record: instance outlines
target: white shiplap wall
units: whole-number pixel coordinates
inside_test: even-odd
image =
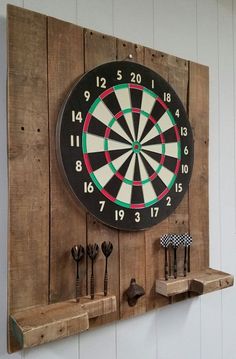
[[[0,359],[10,358],[6,352],[6,283],[7,271],[6,267],[7,209],[7,187],[5,87],[6,73],[6,3],[11,3],[71,22],[164,51],[171,54],[206,64],[210,67],[210,245],[210,261],[212,266],[236,274],[236,255],[235,210],[236,196],[235,147],[236,131],[235,127],[236,101],[236,14],[236,0],[79,0],[0,0],[0,186]],[[12,359],[126,359],[131,358],[139,359],[236,359],[235,341],[236,301],[236,287],[220,292],[214,293],[151,312],[133,319],[112,324],[99,329],[24,352],[11,355]]]

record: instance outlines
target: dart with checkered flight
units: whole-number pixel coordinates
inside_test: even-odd
[[[182,235],[182,244],[184,247],[184,276],[188,275],[187,274],[187,262],[188,262],[188,270],[190,273],[190,246],[192,242],[192,237],[188,234],[186,233]],[[187,261],[187,257],[188,257],[188,261]]]
[[[167,234],[165,234],[160,237],[160,242],[161,246],[165,249],[165,280],[168,280],[169,273],[168,272],[168,246],[169,246],[171,241],[170,240],[170,236]]]
[[[175,234],[171,234],[170,237],[171,245],[174,251],[174,277],[176,280],[177,276],[177,249],[182,243],[182,235]]]

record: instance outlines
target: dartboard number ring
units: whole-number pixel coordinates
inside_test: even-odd
[[[75,197],[91,213],[99,220],[108,225],[119,229],[130,230],[144,229],[158,223],[170,215],[180,202],[188,188],[193,166],[193,140],[191,128],[184,107],[172,87],[159,75],[145,66],[136,63],[124,61],[117,61],[104,64],[93,69],[78,80],[68,95],[60,113],[57,126],[57,151],[59,162],[64,174],[66,181]]]

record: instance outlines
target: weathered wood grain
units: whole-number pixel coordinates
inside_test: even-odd
[[[190,61],[189,68],[189,118],[193,132],[194,138],[194,153],[195,151],[193,171],[189,189],[189,226],[190,232],[193,238],[193,243],[191,247],[191,271],[198,271],[207,268],[209,265],[209,220],[208,197],[208,153],[209,131],[209,71],[208,67],[191,62]]]
[[[77,26],[48,17],[48,78],[49,84],[48,88],[49,100],[49,126],[50,148],[50,301],[55,302],[75,297],[75,273],[76,267],[71,255],[71,248],[76,244],[86,246],[86,215],[84,210],[75,201],[66,185],[58,164],[56,152],[56,128],[59,111],[68,92],[74,83],[84,72],[84,56],[83,29]],[[86,295],[86,260],[83,260],[80,265],[81,289],[81,295]]]
[[[220,290],[232,286],[234,282],[234,277],[230,274],[215,270],[209,269],[206,270],[206,271],[199,275],[194,276],[190,284],[190,290],[197,293],[198,294],[202,294],[209,293],[213,291]]]
[[[188,292],[189,288],[189,278],[187,277],[182,277],[176,279],[172,278],[167,281],[163,279],[160,279],[156,280],[156,286],[155,288],[156,292],[166,297],[174,296],[177,295]]]
[[[47,78],[47,51],[46,20],[45,16],[8,5],[8,151],[9,187],[9,225],[8,294],[8,308],[9,312],[29,306],[46,304],[48,300],[49,226],[49,163]],[[13,352],[16,348],[15,344],[11,337],[8,348]]]
[[[187,113],[188,84],[188,62],[183,59],[168,55],[168,65],[169,69],[168,76],[168,81],[174,89],[181,100]],[[175,211],[168,217],[169,225],[169,233],[175,233],[180,234],[189,232],[189,216],[188,209],[189,205],[188,190],[184,196],[181,202]],[[182,246],[177,249],[177,270],[178,276],[183,275],[184,269],[184,249]],[[176,296],[172,301],[179,301],[184,299],[186,295],[182,294],[183,295]],[[173,274],[173,259],[171,265],[172,269],[171,271]],[[181,120],[181,113],[180,118]]]
[[[117,308],[116,301],[116,296],[112,295],[108,295],[106,296],[105,297],[103,293],[96,293],[94,298],[95,299],[91,300],[90,296],[82,297],[80,301],[81,308],[85,310],[88,314],[89,319],[100,317],[104,315],[108,315],[108,314],[116,312]]]
[[[94,300],[91,300],[89,296],[81,298],[80,303],[76,302],[76,300],[72,300],[41,306],[34,307],[14,312],[10,315],[10,321],[12,332],[18,342],[20,349],[29,348],[80,333],[88,329],[89,329],[89,319],[111,313],[116,311],[116,296],[105,296],[102,294],[96,294]]]
[[[21,349],[25,348],[29,348],[53,341],[62,338],[77,334],[88,329],[89,325],[88,313],[76,302],[68,301],[65,302],[36,307],[17,312],[11,315],[11,323],[13,332],[19,343]]]
[[[207,270],[209,264],[208,205],[208,111],[209,104],[208,93],[209,89],[208,68],[173,56],[87,29],[25,10],[9,6],[8,89],[8,102],[9,124],[8,138],[9,148],[9,288],[9,314],[17,312],[28,307],[43,306],[46,312],[54,305],[59,308],[65,300],[75,297],[75,264],[70,253],[71,247],[76,244],[98,243],[101,248],[102,241],[112,241],[114,249],[109,260],[109,297],[104,297],[97,292],[103,292],[105,259],[101,250],[95,264],[96,292],[95,301],[90,301],[88,296],[81,298],[80,307],[87,312],[90,319],[90,328],[113,320],[131,317],[157,307],[169,304],[169,299],[157,293],[155,287],[156,279],[168,296],[186,291],[180,284],[183,278],[166,282],[160,279],[164,277],[164,251],[160,246],[160,236],[165,233],[177,233],[190,232],[193,237],[193,243],[191,251],[191,269],[194,274],[191,290],[200,294],[232,285],[233,279],[222,272]],[[158,73],[169,82],[187,108],[194,136],[195,148],[194,168],[189,190],[174,213],[162,222],[146,231],[128,232],[112,229],[100,223],[78,205],[65,185],[56,157],[55,134],[58,115],[66,94],[77,78],[86,72],[99,65],[116,59],[134,61],[149,67]],[[140,298],[135,307],[129,307],[123,292],[129,287],[131,278],[135,278],[138,284],[145,288],[146,295]],[[83,260],[81,267],[82,295],[88,294],[91,269],[90,262]],[[36,334],[38,340],[51,341],[59,330],[59,337],[78,329],[76,322],[62,329],[56,326],[41,339]],[[183,249],[178,251],[178,271],[180,275],[183,270]],[[9,350],[14,351],[20,347],[11,339]],[[54,316],[46,319],[45,326],[52,324]],[[66,314],[66,322],[73,321],[73,315]],[[180,294],[173,301],[185,299],[185,295]],[[50,302],[62,302],[48,307],[48,297]],[[133,59],[127,59],[131,53]]]
[[[161,294],[167,297],[178,295],[190,291],[195,293],[199,295],[226,288],[232,286],[234,282],[234,277],[227,273],[209,268],[200,272],[194,273],[189,273],[186,277],[182,277],[175,279],[171,279],[167,281],[163,279],[158,279],[156,282],[156,292]]]
[[[156,279],[164,276],[164,251],[160,244],[160,236],[165,233],[168,233],[169,229],[169,224],[168,219],[163,220],[163,221],[146,231],[145,235],[146,257],[146,283],[147,305],[147,310],[166,305],[169,303],[168,299],[156,293],[155,288],[155,283]],[[144,65],[145,65],[161,75],[165,80],[168,80],[168,55],[165,54],[158,51],[155,51],[149,48],[145,48]]]
[[[146,296],[141,297],[134,307],[130,307],[124,294],[130,284],[131,279],[135,278],[137,283],[145,289],[145,280],[146,276],[145,261],[145,231],[132,233],[121,231],[119,233],[120,259],[120,318],[125,318],[146,312]],[[144,54],[144,47],[122,40],[117,40],[117,59],[122,60],[134,61],[143,64]],[[132,54],[132,60],[127,57]]]
[[[143,64],[144,58],[144,47],[140,45],[129,42],[121,39],[117,39],[117,60],[122,60],[138,62],[138,63]],[[130,59],[129,57],[131,54],[132,58]]]
[[[108,290],[110,294],[116,295],[119,307],[119,254],[118,235],[118,231],[102,224],[89,214],[87,214],[87,243],[97,243],[101,249],[102,241],[111,241],[113,245],[113,251],[108,263],[109,267],[108,271],[109,275],[109,288]],[[99,65],[106,62],[112,61],[116,59],[116,39],[113,37],[89,30],[86,30],[84,35],[85,47],[85,72],[86,72]],[[100,248],[100,252],[95,264],[95,280],[96,292],[103,292],[105,259]],[[90,326],[95,326],[117,319],[118,312],[114,312],[114,313],[96,318],[90,321]],[[91,273],[91,266],[89,261],[87,272],[88,288],[90,288],[89,284]]]

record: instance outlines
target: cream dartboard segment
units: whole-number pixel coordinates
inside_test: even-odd
[[[188,186],[192,172],[193,160],[193,140],[191,128],[184,107],[172,87],[161,77],[156,73],[140,64],[124,61],[118,61],[103,64],[87,73],[77,81],[68,96],[60,114],[57,129],[57,148],[58,158],[68,183],[77,200],[100,221],[115,228],[127,230],[137,230],[147,228],[159,222],[171,214],[181,201]]]

